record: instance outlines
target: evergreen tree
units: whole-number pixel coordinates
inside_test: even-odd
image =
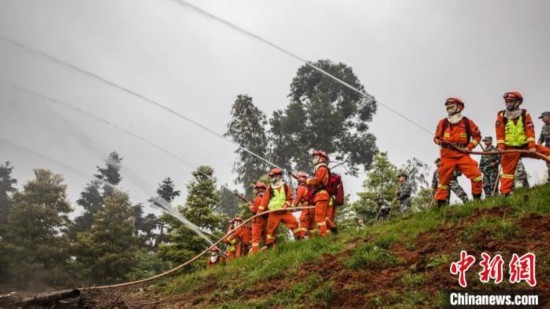
[[[122,179],[120,172],[121,162],[123,158],[119,156],[118,152],[111,152],[108,158],[105,162],[106,166],[104,168],[97,166],[98,173],[93,176],[104,181],[103,189],[103,197],[110,195],[114,189],[113,187],[119,184]]]
[[[160,183],[157,192],[158,196],[160,197],[170,205],[176,197],[180,196],[181,190],[175,190],[175,185],[171,178],[167,177]],[[154,242],[154,250],[157,250],[159,244],[165,242],[166,238],[165,232],[168,227],[168,221],[170,221],[170,215],[164,213],[161,217],[156,220],[156,227],[159,229],[159,233],[157,237]],[[162,204],[161,206],[154,198],[148,200],[156,207],[164,208]]]
[[[74,223],[70,230],[69,234],[72,240],[76,239],[77,232],[82,232],[87,231],[91,228],[93,221],[94,216],[99,210],[103,208],[103,198],[101,192],[102,181],[98,180],[92,180],[85,188],[80,194],[80,198],[77,200],[77,204],[83,207],[84,211],[82,214],[74,219]]]
[[[220,203],[215,206],[214,209],[217,213],[223,214],[229,217],[234,217],[239,211],[238,205],[243,201],[237,197],[234,192],[231,191],[225,186],[220,189]]]
[[[208,166],[200,166],[193,173],[194,180],[187,186],[188,194],[185,207],[180,207],[179,210],[182,215],[202,230],[211,233],[221,232],[222,217],[213,211],[214,206],[220,202],[219,192],[215,189],[215,180],[212,176],[214,170]],[[209,244],[194,231],[192,229],[171,216],[169,224],[168,242],[160,245],[159,254],[163,259],[174,263],[179,264],[191,258],[205,249]]]
[[[12,194],[17,191],[14,186],[17,182],[17,180],[11,177],[13,166],[10,166],[10,162],[8,161],[1,165],[0,166],[0,238],[2,234],[2,227],[5,223],[5,221],[12,206]]]
[[[94,222],[90,231],[78,233],[75,248],[76,261],[75,266],[79,271],[79,279],[89,284],[107,284],[127,281],[135,265],[135,260],[138,249],[138,241],[134,231],[134,218],[129,198],[125,193],[115,190],[104,199],[105,206],[94,215]]]
[[[112,152],[106,161],[106,165],[104,168],[97,166],[97,173],[93,176],[97,177],[89,183],[81,193],[76,203],[84,208],[84,212],[79,216],[75,218],[73,227],[71,229],[69,235],[74,240],[78,232],[89,231],[93,223],[94,217],[97,212],[104,207],[104,198],[112,193],[115,186],[119,184],[122,179],[120,173],[120,163],[122,159],[116,152]]]
[[[231,111],[232,119],[227,126],[228,130],[224,135],[229,137],[240,146],[235,152],[239,155],[239,159],[235,162],[233,170],[238,174],[236,182],[241,184],[245,188],[246,194],[249,198],[252,196],[252,188],[250,185],[255,182],[265,172],[268,167],[266,163],[256,157],[243,149],[245,148],[263,158],[266,158],[268,143],[264,127],[267,123],[265,114],[256,107],[253,103],[252,98],[246,95],[239,95],[233,105]]]
[[[270,121],[271,127],[273,158],[277,163],[289,168],[289,164],[293,164],[296,170],[311,170],[311,150],[316,149],[322,149],[331,155],[331,159],[345,162],[344,166],[350,174],[356,175],[358,171],[358,165],[368,169],[377,151],[374,135],[368,132],[368,124],[376,111],[377,105],[373,97],[360,94],[326,76],[309,65],[304,65],[298,69],[297,75],[291,83],[290,103],[284,111],[276,111]],[[364,93],[364,88],[361,84],[351,68],[342,63],[335,64],[328,60],[319,60],[314,65],[360,90]]]
[[[9,214],[5,229],[4,247],[9,260],[7,266],[9,277],[14,285],[20,288],[26,288],[34,284],[45,284],[55,286],[59,286],[66,282],[66,268],[69,257],[68,252],[68,241],[65,234],[69,221],[67,214],[72,210],[66,197],[66,185],[62,184],[63,180],[62,176],[53,173],[47,170],[38,169],[34,171],[36,179],[30,181],[24,186],[24,190],[15,194],[13,207]]]

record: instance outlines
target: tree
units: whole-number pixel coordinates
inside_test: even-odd
[[[106,161],[106,165],[104,168],[97,166],[97,172],[94,176],[97,178],[90,181],[80,195],[80,197],[76,203],[84,208],[84,212],[74,220],[74,225],[71,229],[70,233],[71,239],[75,239],[77,233],[87,231],[91,228],[95,214],[104,207],[104,198],[112,193],[115,186],[119,184],[122,178],[119,172],[120,170],[120,163],[122,159],[116,152],[112,152]]]
[[[356,175],[358,171],[358,165],[368,169],[377,151],[374,135],[368,132],[368,127],[367,123],[371,121],[377,107],[376,102],[372,96],[359,93],[335,81],[313,68],[309,63],[299,68],[296,76],[291,83],[291,91],[289,95],[291,101],[284,111],[276,111],[270,121],[271,127],[273,158],[278,164],[284,164],[288,168],[290,163],[298,170],[310,170],[310,154],[312,149],[321,149],[332,155],[333,160],[345,162],[344,166],[350,174]],[[364,93],[364,88],[361,84],[351,68],[342,63],[335,64],[328,60],[318,60],[314,65],[349,84]]]
[[[359,215],[370,216],[375,213],[377,207],[374,201],[376,197],[380,195],[388,201],[392,201],[395,197],[395,193],[399,185],[397,178],[398,171],[396,166],[389,161],[387,156],[387,152],[381,152],[376,155],[372,164],[371,169],[367,174],[367,177],[363,184],[364,192],[359,193],[360,199],[354,203],[353,207]]]
[[[121,162],[123,158],[119,156],[117,152],[111,152],[108,159],[105,161],[106,167],[103,168],[98,166],[96,167],[98,171],[94,176],[104,182],[103,189],[103,196],[105,197],[109,195],[113,192],[114,188],[113,187],[119,184],[122,179],[120,172]]]
[[[172,203],[175,198],[180,195],[181,191],[179,190],[175,190],[175,185],[171,178],[167,177],[160,183],[157,192],[158,196],[164,200],[168,204]],[[166,222],[170,220],[169,217],[171,216],[167,214],[163,214],[156,222],[156,226],[159,230],[159,234],[154,243],[154,250],[157,250],[159,244],[165,242],[165,231],[168,227]],[[164,209],[163,205],[159,204],[159,202],[154,198],[148,199],[154,206],[159,208]]]
[[[74,219],[74,223],[70,230],[69,234],[72,240],[76,239],[77,232],[82,232],[87,231],[91,228],[93,221],[94,216],[99,210],[103,208],[103,198],[101,192],[102,181],[96,179],[91,181],[80,194],[80,198],[77,200],[77,204],[83,207],[84,211],[80,216],[78,216]]]
[[[413,194],[417,193],[423,186],[429,186],[429,181],[431,180],[430,173],[430,169],[429,165],[423,162],[416,158],[412,158],[407,161],[404,166],[401,167],[401,171],[407,174],[409,183],[410,183],[412,188]]]
[[[13,166],[10,166],[10,162],[8,161],[1,165],[0,166],[0,236],[2,235],[1,230],[6,220],[13,201],[11,196],[17,189],[13,186],[17,184],[17,180],[11,177]]]
[[[231,218],[235,216],[239,211],[239,207],[236,206],[243,202],[237,197],[234,192],[230,191],[227,186],[223,186],[220,191],[220,203],[215,206],[214,209],[217,213],[223,214]]]
[[[105,206],[94,215],[94,223],[89,231],[78,233],[75,248],[76,260],[75,265],[79,272],[80,280],[92,284],[102,284],[122,282],[127,281],[134,267],[136,255],[138,251],[138,241],[134,231],[134,218],[129,198],[125,193],[115,190],[104,199]]]
[[[245,189],[246,193],[249,198],[252,196],[252,189],[250,185],[256,181],[268,168],[267,164],[244,149],[247,149],[262,158],[266,158],[268,143],[264,126],[267,124],[266,115],[253,104],[252,98],[246,95],[238,95],[236,100],[233,105],[231,111],[232,119],[227,126],[228,130],[224,135],[229,137],[240,146],[235,152],[239,155],[239,159],[234,163],[233,171],[237,173],[237,177],[236,182],[241,184]]]
[[[185,207],[180,207],[179,210],[182,215],[202,230],[211,233],[221,232],[222,217],[212,211],[214,206],[218,204],[220,200],[219,192],[215,189],[215,180],[212,176],[214,170],[208,166],[200,166],[193,173],[194,180],[187,186],[188,194]],[[192,226],[188,226],[171,216],[169,224],[168,242],[160,245],[159,254],[162,258],[177,264],[181,263],[191,258],[203,250],[209,244],[194,231]]]
[[[30,285],[43,283],[56,286],[63,285],[66,281],[66,268],[69,257],[67,238],[65,234],[69,222],[68,213],[72,210],[66,196],[66,187],[63,183],[63,177],[44,169],[35,169],[35,179],[28,182],[24,187],[23,191],[15,194],[13,207],[9,214],[5,229],[4,245],[9,260],[8,265],[9,277],[16,286],[24,288]]]

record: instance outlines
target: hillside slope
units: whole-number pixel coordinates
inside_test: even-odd
[[[368,307],[391,305],[438,307],[447,305],[449,291],[520,291],[536,293],[540,296],[539,305],[550,306],[550,186],[546,185],[519,192],[509,198],[499,197],[480,202],[417,213],[408,218],[373,224],[367,228],[349,230],[328,238],[279,244],[274,250],[262,252],[258,255],[242,258],[230,264],[190,274],[182,273],[138,290],[110,291],[88,296],[87,303],[95,305],[113,305],[117,302],[139,308],[208,307],[240,308],[245,307]],[[536,255],[536,287],[531,287],[525,282],[510,283],[509,264],[515,253],[520,257],[530,252]],[[503,259],[503,281],[498,284],[481,282],[478,274],[483,251],[493,257],[499,253]],[[451,262],[458,262],[462,249],[477,260],[466,273],[467,288],[460,287],[457,276],[450,273]]]

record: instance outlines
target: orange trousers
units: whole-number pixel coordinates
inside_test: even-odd
[[[265,243],[266,239],[267,231],[267,219],[265,215],[252,219],[252,245],[250,250],[250,254],[254,254],[259,251],[261,240]]]
[[[315,207],[315,222],[317,226],[319,236],[323,237],[327,236],[329,232],[328,229],[332,229],[336,227],[336,226],[330,218],[333,211],[333,207],[330,203],[330,197],[327,191],[321,190],[315,194],[314,199]]]
[[[311,232],[315,230],[315,209],[304,209],[301,211],[299,223],[300,221],[300,228],[297,230],[296,237],[300,239],[305,237],[306,235],[313,233]],[[303,206],[307,206],[309,205],[305,205]]]
[[[438,171],[439,179],[438,189],[434,198],[439,201],[443,201],[447,200],[449,192],[449,184],[453,177],[454,170],[458,168],[467,178],[471,180],[471,192],[474,198],[476,197],[480,197],[482,192],[482,175],[478,167],[478,163],[467,154],[458,155],[450,157],[442,156],[441,159],[441,163]]]
[[[276,232],[278,227],[281,222],[286,226],[292,231],[294,235],[296,235],[296,231],[298,227],[298,222],[296,218],[290,212],[285,210],[280,210],[282,211],[278,211],[270,213],[267,222],[267,228],[266,245],[274,244],[276,240]]]
[[[525,157],[540,159],[542,159],[534,154],[510,153],[503,153],[501,156],[501,162],[502,170],[500,190],[501,194],[507,194],[511,192],[513,188],[514,184],[514,180],[516,168],[520,158]],[[538,144],[536,144],[536,151],[550,158],[550,148],[548,148]],[[516,149],[527,150],[527,146],[520,148],[511,147],[505,146],[505,150],[511,150]]]

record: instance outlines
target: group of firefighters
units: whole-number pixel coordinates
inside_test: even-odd
[[[244,225],[241,217],[236,217],[230,220],[228,231],[229,236],[224,240],[227,245],[227,252],[223,256],[218,247],[214,247],[211,251],[211,256],[207,262],[208,266],[230,261],[246,254],[253,255],[259,251],[271,248],[275,245],[277,229],[282,222],[292,233],[295,239],[307,239],[314,234],[324,237],[331,233],[337,233],[338,229],[335,223],[336,207],[333,196],[328,192],[329,179],[331,174],[328,164],[329,158],[323,150],[315,150],[312,155],[312,162],[314,166],[313,176],[309,177],[305,172],[299,172],[292,175],[298,182],[298,187],[294,196],[290,186],[283,180],[283,171],[278,168],[271,169],[268,174],[270,183],[258,182],[254,185],[255,199],[247,205],[254,216],[258,214],[252,221],[250,226]],[[294,208],[299,206],[303,207],[299,220],[287,208]]]
[[[440,156],[438,174],[439,179],[434,197],[438,207],[448,203],[449,189],[452,185],[452,181],[456,181],[457,171],[463,174],[471,180],[471,192],[474,199],[480,199],[484,190],[486,198],[493,195],[500,175],[500,193],[505,196],[509,195],[514,187],[514,182],[517,166],[522,157],[526,157],[546,160],[550,178],[550,135],[550,112],[545,112],[539,117],[544,123],[538,143],[535,138],[535,127],[529,112],[519,107],[523,102],[523,95],[517,91],[510,91],[503,95],[505,109],[498,112],[495,124],[496,148],[492,144],[492,139],[489,135],[482,139],[486,147],[479,166],[477,162],[470,157],[471,151],[481,142],[481,134],[476,124],[470,119],[462,115],[465,105],[461,99],[456,97],[448,98],[445,102],[447,117],[439,121],[435,134],[434,142],[440,146]],[[500,164],[502,172],[498,172]]]
[[[440,146],[440,156],[435,162],[438,167],[433,179],[434,199],[438,208],[449,202],[449,188],[465,202],[469,199],[457,181],[457,177],[462,174],[471,180],[471,193],[474,199],[480,199],[484,191],[486,197],[493,196],[500,177],[500,193],[507,197],[513,189],[516,169],[522,157],[545,159],[548,169],[548,176],[550,180],[550,112],[545,112],[539,117],[544,123],[538,142],[536,142],[534,125],[530,114],[524,109],[519,109],[524,100],[522,94],[517,91],[511,91],[504,94],[505,109],[498,112],[495,125],[496,135],[496,149],[492,144],[492,137],[486,135],[483,139],[485,147],[481,146],[483,153],[480,163],[471,158],[471,152],[482,140],[480,131],[474,121],[462,115],[466,103],[458,97],[448,98],[445,102],[447,117],[440,120],[435,133],[434,142]],[[231,219],[228,233],[233,233],[225,239],[228,249],[225,256],[227,261],[246,254],[256,254],[260,249],[260,243],[264,244],[262,249],[268,249],[275,245],[277,227],[282,223],[293,233],[295,239],[306,239],[315,233],[322,237],[338,232],[334,222],[336,210],[333,197],[326,190],[331,172],[327,165],[329,158],[324,151],[316,150],[313,154],[314,175],[310,178],[303,172],[292,174],[299,184],[294,197],[289,185],[284,182],[282,169],[276,168],[269,171],[270,185],[258,181],[254,187],[256,194],[253,202],[249,203],[249,209],[255,215],[270,210],[275,210],[254,218],[250,227],[241,225],[243,221],[239,216]],[[407,180],[407,175],[403,173],[397,176],[401,184],[395,196],[402,214],[407,213],[411,205],[411,187]],[[379,195],[375,200],[379,207],[377,212],[376,219],[387,217],[392,207],[389,202]],[[220,251],[217,247],[211,250],[212,254],[207,265],[217,264],[224,260]],[[302,209],[299,222],[287,208],[298,207],[316,206]],[[502,170],[499,174],[499,164]]]

